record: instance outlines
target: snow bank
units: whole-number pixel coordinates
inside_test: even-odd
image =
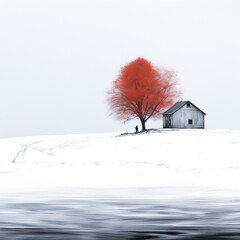
[[[0,190],[40,189],[40,188],[69,186],[80,187],[146,187],[169,186],[200,186],[231,187],[240,188],[240,131],[226,130],[160,130],[155,132],[144,134],[120,135],[120,133],[71,135],[59,136],[30,137],[0,140]]]

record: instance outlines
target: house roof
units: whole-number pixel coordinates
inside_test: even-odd
[[[205,115],[207,114],[205,113],[189,101],[180,101],[182,102],[178,102],[171,107],[162,114],[165,115],[171,115],[173,114],[181,108],[186,104],[189,103],[191,104],[201,112]]]

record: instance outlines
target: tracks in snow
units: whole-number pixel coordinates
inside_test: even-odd
[[[20,156],[22,161],[24,160],[24,156],[25,156],[27,150],[32,147],[33,149],[33,146],[41,142],[42,141],[39,141],[35,142],[26,144],[25,143],[22,147],[17,153],[15,157],[12,161],[12,163],[16,163],[19,157],[20,159]]]
[[[57,152],[62,151],[60,150],[66,149],[66,151],[70,151],[84,148],[88,145],[86,145],[87,139],[82,139],[66,140],[53,139],[49,140],[41,141],[36,141],[25,144],[23,144],[21,148],[17,152],[15,156],[12,161],[12,163],[17,163],[24,162],[26,159],[26,153],[32,150],[49,156],[52,157],[56,157],[59,159],[63,160],[61,156],[57,156]]]

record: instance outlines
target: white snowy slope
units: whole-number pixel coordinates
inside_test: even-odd
[[[145,134],[121,135],[118,133],[56,136],[30,137],[0,140],[0,190],[14,190],[69,186],[78,187],[114,187],[177,186],[181,185],[195,186],[199,185],[240,188],[240,131],[228,130],[161,130]]]

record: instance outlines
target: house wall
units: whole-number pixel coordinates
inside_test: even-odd
[[[190,107],[187,107],[187,104],[185,105],[172,115],[172,127],[175,128],[196,128],[200,129],[205,127],[204,124],[204,114],[201,112],[191,104],[190,103]],[[192,124],[189,124],[187,120],[192,119]]]

